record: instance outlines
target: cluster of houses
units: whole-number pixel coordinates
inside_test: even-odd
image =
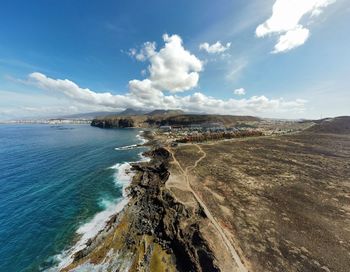
[[[13,124],[40,124],[57,125],[76,124],[89,124],[91,123],[91,119],[64,119],[60,118],[58,119],[36,119],[30,120],[32,119],[18,120],[7,121],[4,123]]]
[[[211,122],[199,123],[184,125],[165,125],[159,127],[159,131],[165,134],[168,134],[168,137],[174,139],[183,139],[187,137],[190,141],[195,140],[196,137],[213,138],[217,137],[222,138],[258,136],[264,135],[268,136],[273,135],[282,135],[297,132],[307,128],[307,123],[302,123],[295,121],[264,120],[257,123],[251,122],[240,123],[234,126],[226,127],[220,122]]]
[[[168,137],[175,141],[175,143],[201,142],[211,140],[215,140],[236,138],[258,136],[262,136],[265,134],[258,129],[252,127],[247,125],[239,125],[235,127],[225,127],[222,123],[216,122],[208,122],[199,124],[179,125],[174,125],[172,126],[168,125],[160,126],[159,130],[161,133],[168,134]]]
[[[160,131],[165,132],[179,132],[183,131],[194,132],[218,132],[233,131],[237,131],[242,130],[241,128],[233,127],[226,128],[222,123],[218,122],[208,122],[199,124],[181,125],[172,125],[174,126],[167,125],[161,126],[159,127]]]

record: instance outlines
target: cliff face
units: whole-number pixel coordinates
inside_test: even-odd
[[[192,124],[200,124],[208,122],[217,122],[221,123],[226,126],[231,126],[237,124],[238,122],[251,121],[259,121],[260,119],[255,117],[249,116],[241,116],[219,115],[207,115],[185,114],[178,114],[174,112],[159,114],[157,112],[147,115],[121,116],[109,116],[97,118],[92,121],[91,125],[94,126],[104,128],[113,128],[136,127],[157,127],[161,125],[182,125],[186,126]]]
[[[119,117],[121,118],[116,118],[94,119],[91,124],[91,126],[101,127],[102,128],[119,128],[134,127],[135,125],[135,121],[131,118]]]
[[[76,267],[92,268],[102,268],[107,271],[219,271],[212,253],[202,236],[198,221],[206,215],[199,209],[195,210],[189,210],[182,204],[175,200],[171,192],[164,187],[169,176],[168,167],[170,154],[166,149],[160,148],[147,153],[153,159],[149,162],[136,163],[131,167],[136,173],[128,191],[131,199],[128,205],[120,215],[111,218],[107,228],[94,239],[87,244],[86,248],[75,254],[73,263],[61,271],[70,271]]]

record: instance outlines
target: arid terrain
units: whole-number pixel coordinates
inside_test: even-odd
[[[205,211],[210,223],[203,221],[201,229],[203,235],[208,241],[223,271],[235,271],[229,266],[230,262],[236,264],[236,271],[335,271],[344,272],[349,271],[350,263],[350,147],[349,118],[345,117],[331,121],[324,121],[299,134],[268,137],[239,139],[211,142],[204,144],[191,144],[174,147],[170,150],[174,157],[170,170],[171,175],[166,185],[174,194],[178,200],[190,206],[200,204]],[[234,250],[226,244],[228,239]],[[239,265],[243,264],[244,268],[240,270]]]

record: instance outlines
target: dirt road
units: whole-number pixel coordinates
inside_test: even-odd
[[[185,178],[188,189],[193,195],[198,203],[201,207],[205,213],[207,217],[212,223],[217,230],[220,235],[225,246],[230,253],[240,272],[246,272],[248,271],[243,264],[238,254],[230,242],[221,226],[220,225],[211,213],[205,204],[196,193],[192,188],[189,179],[189,175],[188,177],[189,172],[197,167],[198,163],[203,160],[206,156],[206,154],[203,150],[198,144],[194,144],[199,150],[202,155],[194,164],[193,166],[187,166],[184,170],[176,158],[174,153],[171,149],[167,149],[172,155],[174,162],[179,168]]]

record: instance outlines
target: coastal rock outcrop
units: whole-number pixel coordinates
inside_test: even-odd
[[[135,125],[135,123],[133,119],[128,117],[122,117],[120,118],[116,118],[96,119],[92,120],[91,126],[93,126],[103,128],[119,128],[134,127]]]
[[[202,124],[210,122],[217,122],[225,126],[229,127],[238,124],[239,122],[252,121],[260,121],[260,119],[255,117],[249,116],[214,115],[190,114],[185,114],[180,111],[155,111],[150,113],[142,115],[113,115],[102,117],[98,117],[92,120],[91,125],[92,126],[103,128],[114,128],[137,127],[149,128],[150,127],[157,127],[167,125],[189,126],[193,124]]]
[[[132,170],[135,174],[132,182],[127,191],[130,197],[130,202],[119,215],[111,218],[105,230],[87,244],[86,248],[75,254],[73,263],[61,271],[71,271],[78,267],[89,266],[102,267],[116,271],[220,271],[216,264],[215,258],[201,233],[198,221],[206,215],[199,209],[191,211],[184,205],[176,200],[170,191],[165,188],[165,184],[169,176],[168,166],[172,156],[165,148],[158,148],[145,154],[153,159],[149,162],[141,162],[132,164]]]

